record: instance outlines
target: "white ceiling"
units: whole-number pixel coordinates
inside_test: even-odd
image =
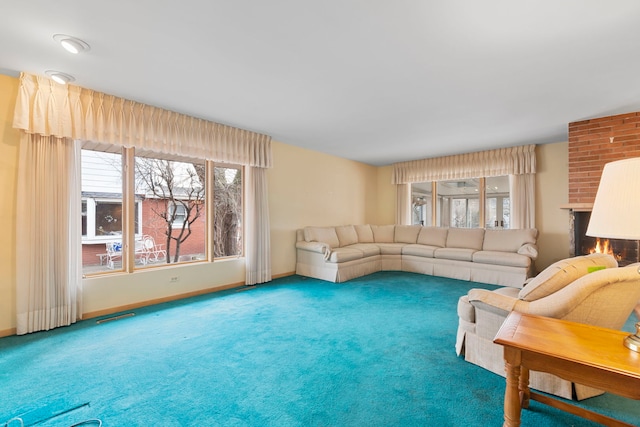
[[[43,76],[46,69],[60,70],[76,77],[74,84],[190,115],[271,135],[275,140],[375,165],[510,146],[566,141],[568,122],[640,110],[640,1],[634,0],[217,0],[2,0],[0,7],[0,73],[15,75],[21,70]],[[90,43],[90,52],[74,56],[63,50],[51,37],[57,33],[69,34]]]

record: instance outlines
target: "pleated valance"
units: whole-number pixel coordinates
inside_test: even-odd
[[[92,141],[142,149],[148,151],[265,168],[272,166],[271,137],[266,135],[208,121],[72,85],[60,85],[47,78],[21,73],[20,85],[17,99],[13,126],[28,133]]]
[[[392,179],[392,184],[403,184],[443,180],[510,175],[531,174],[536,172],[535,144],[515,147],[504,148],[471,153],[403,162],[394,164],[394,169]]]

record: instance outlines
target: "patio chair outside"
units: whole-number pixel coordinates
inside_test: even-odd
[[[108,269],[115,269],[115,261],[122,261],[122,243],[118,241],[111,242],[106,242],[106,261]]]
[[[149,235],[145,235],[142,237],[142,241],[147,258],[147,262],[157,262],[166,259],[167,254],[162,244],[156,244],[154,238]]]

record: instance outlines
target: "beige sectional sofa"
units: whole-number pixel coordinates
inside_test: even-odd
[[[308,227],[297,231],[297,255],[296,274],[334,282],[342,282],[379,271],[388,270],[405,271],[520,288],[533,273],[533,262],[537,256],[537,229],[493,230],[419,226],[387,225],[348,225],[332,227]]]

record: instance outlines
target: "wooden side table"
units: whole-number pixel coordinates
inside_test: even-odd
[[[513,312],[506,319],[493,342],[504,346],[504,352],[506,375],[506,385],[504,405],[504,427],[520,427],[521,419],[521,408],[527,408],[531,399],[587,419],[609,426],[619,426],[634,427],[629,424],[583,408],[529,390],[529,370],[548,372],[564,379],[586,385],[632,399],[640,400],[640,353],[625,348],[622,341],[630,333],[554,319]]]

